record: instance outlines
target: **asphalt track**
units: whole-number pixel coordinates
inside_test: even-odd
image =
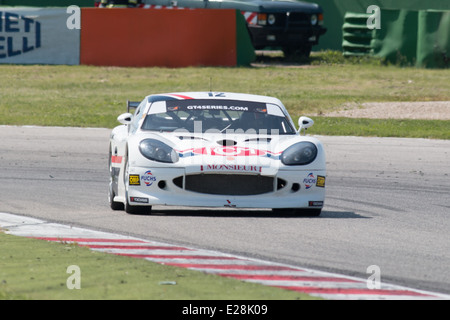
[[[279,217],[265,210],[216,210],[158,207],[151,216],[133,215],[110,211],[107,201],[109,129],[18,127],[0,126],[0,212],[8,212],[76,226],[87,227],[151,240],[212,250],[365,278],[369,277],[367,267],[377,265],[381,272],[381,281],[434,292],[450,293],[450,238],[450,196],[450,141],[419,139],[340,137],[319,137],[325,144],[328,165],[326,205],[320,218],[299,218],[287,215]]]

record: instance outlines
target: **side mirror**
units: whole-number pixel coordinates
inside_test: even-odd
[[[301,132],[303,128],[306,131],[307,128],[311,127],[314,123],[314,121],[310,118],[303,116],[299,118],[298,122],[299,128],[298,132],[302,133]]]
[[[121,124],[127,125],[131,123],[133,119],[133,115],[130,113],[123,113],[125,114],[121,114],[117,119]]]

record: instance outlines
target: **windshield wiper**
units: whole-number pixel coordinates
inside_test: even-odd
[[[231,122],[230,124],[220,131],[220,133],[221,133],[225,130],[229,128],[232,124]]]

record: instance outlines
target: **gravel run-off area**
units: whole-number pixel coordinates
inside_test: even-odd
[[[373,102],[357,104],[359,103],[350,103],[343,106],[341,110],[329,112],[321,114],[322,116],[337,117],[363,118],[382,119],[413,119],[436,120],[450,120],[450,101],[430,101],[428,102]]]

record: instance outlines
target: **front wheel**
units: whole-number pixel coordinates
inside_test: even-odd
[[[152,207],[150,206],[136,206],[130,205],[128,198],[128,194],[126,198],[125,208],[125,212],[129,214],[140,214],[144,215],[147,214],[151,214]]]
[[[112,152],[111,147],[110,145],[109,152],[109,185],[108,198],[111,210],[121,210],[125,209],[123,203],[114,201],[114,199],[116,195],[114,189],[114,184],[115,184],[113,176],[114,175],[113,171],[112,160]]]
[[[110,206],[111,209],[116,211],[117,210],[124,210],[124,204],[120,202],[115,202],[114,200],[115,194],[113,189],[111,185],[110,184],[108,198]]]
[[[124,179],[125,189],[126,189],[125,193],[126,201],[125,199],[124,209],[126,213],[131,214],[150,214],[151,212],[151,206],[134,206],[129,203],[128,188],[129,190],[129,172],[128,153],[125,159],[125,166]]]

